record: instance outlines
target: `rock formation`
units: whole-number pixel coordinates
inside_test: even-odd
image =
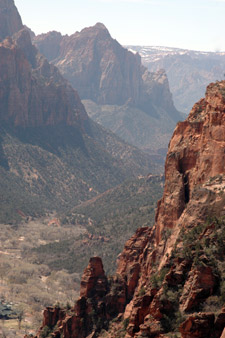
[[[21,18],[15,6],[14,1],[15,0],[1,0],[0,3],[0,40],[4,39],[7,37],[12,35],[23,28],[23,26]]]
[[[39,54],[36,49],[31,43],[30,36],[26,29],[23,29],[14,34],[13,38],[6,38],[0,45],[0,55],[1,59],[0,66],[0,95],[1,99],[0,104],[0,119],[5,122],[15,126],[32,127],[61,124],[68,125],[75,125],[81,121],[89,119],[76,91],[65,81],[56,68],[48,63],[46,59]]]
[[[48,307],[44,312],[43,323],[37,337],[41,337],[46,328],[52,331],[52,337],[60,337],[61,334],[64,337],[86,337],[94,332],[97,334],[103,329],[107,329],[109,320],[113,318],[123,311],[126,298],[125,289],[125,285],[123,281],[117,278],[111,280],[107,279],[103,269],[102,260],[98,257],[92,257],[82,276],[81,285],[80,298],[76,303],[74,309],[67,311],[58,308]]]
[[[88,114],[91,118],[116,134],[127,142],[154,155],[154,159],[158,159],[164,162],[168,144],[177,120],[183,120],[183,116],[174,107],[173,101],[165,71],[150,72],[142,65],[140,56],[131,52],[124,48],[115,40],[111,37],[106,27],[100,23],[94,26],[86,28],[69,36],[63,36],[55,31],[33,37],[32,41],[51,63],[57,66],[61,72],[78,92],[84,104]]]
[[[102,266],[98,258],[96,269],[91,266],[92,262],[96,263],[96,259],[91,260],[82,280],[81,297],[78,303],[71,321],[79,319],[79,325],[88,313],[90,318],[89,303],[98,304],[97,308],[102,311],[104,319],[100,326],[90,324],[88,332],[80,331],[60,331],[64,337],[86,337],[92,332],[93,336],[98,333],[98,337],[115,337],[122,335],[128,337],[167,337],[167,333],[174,334],[179,330],[182,338],[193,338],[197,337],[220,338],[225,326],[225,319],[223,305],[224,300],[225,276],[223,263],[225,256],[224,248],[225,240],[225,151],[225,81],[210,84],[207,88],[206,97],[195,104],[186,121],[178,123],[170,143],[165,166],[165,187],[163,197],[158,203],[155,225],[152,229],[148,228],[138,229],[136,233],[126,244],[124,249],[119,258],[117,274],[108,285],[108,289]],[[120,306],[115,308],[115,302],[113,297],[121,297]],[[109,314],[107,309],[114,309],[113,313]],[[81,307],[81,301],[83,305],[83,312],[78,311]],[[91,292],[91,285],[97,285]],[[113,317],[114,321],[110,322]]]
[[[166,75],[160,72],[156,74],[148,72],[146,68],[142,66],[139,54],[135,55],[120,45],[116,40],[112,39],[106,27],[98,22],[95,26],[86,28],[69,36],[63,36],[59,33],[55,32],[50,32],[33,38],[33,42],[48,59],[59,68],[62,74],[70,81],[74,88],[78,91],[81,98],[91,100],[99,104],[120,105],[128,104],[132,106],[138,107],[152,116],[158,116],[158,111],[162,106],[172,118],[177,121],[180,117],[173,104],[172,98],[169,90],[168,81],[165,81]]]

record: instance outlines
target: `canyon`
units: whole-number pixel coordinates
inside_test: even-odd
[[[2,288],[7,282],[6,270],[10,273],[10,264],[20,264],[25,253],[31,248],[28,263],[15,290],[18,295],[25,284],[25,291],[33,266],[32,258],[39,248],[36,263],[39,267],[35,273],[45,295],[51,291],[46,282],[53,270],[48,269],[52,261],[44,262],[45,250],[53,249],[61,259],[52,263],[69,263],[60,250],[63,241],[63,250],[77,258],[75,246],[70,249],[71,239],[77,241],[82,249],[80,255],[86,256],[89,246],[94,254],[102,245],[110,242],[110,238],[102,233],[102,229],[92,230],[93,225],[107,224],[112,220],[104,215],[108,210],[101,210],[103,215],[100,222],[93,211],[101,209],[101,201],[108,198],[109,204],[115,205],[115,196],[120,196],[119,213],[123,204],[126,211],[123,219],[119,219],[126,227],[126,236],[131,228],[129,217],[134,213],[134,206],[127,208],[122,196],[127,197],[137,206],[139,228],[125,244],[124,248],[117,258],[117,271],[111,277],[104,271],[111,271],[96,254],[91,257],[81,279],[80,296],[74,304],[47,306],[43,314],[43,322],[35,337],[76,338],[94,337],[159,338],[173,337],[192,338],[222,338],[225,325],[225,266],[224,262],[225,228],[225,80],[207,85],[206,95],[194,105],[185,121],[177,122],[183,116],[174,107],[167,77],[164,71],[150,72],[142,66],[140,56],[130,52],[113,40],[105,26],[99,23],[71,36],[63,36],[55,31],[37,37],[23,25],[13,0],[0,0],[0,131],[0,207],[1,230],[8,231],[3,237],[9,245],[10,250],[1,252],[7,258],[1,268]],[[100,117],[100,113],[115,112],[117,120],[122,110],[124,119],[116,128],[123,130],[126,124],[127,134],[136,133],[127,128],[128,112],[143,118],[151,132],[156,127],[155,140],[141,141],[145,153],[123,141],[92,120],[87,114]],[[73,278],[69,277],[69,270],[59,272],[56,279],[47,281],[57,288],[57,295],[66,295],[66,286],[77,285],[79,277],[75,271]],[[177,123],[169,144],[165,165],[165,182],[163,196],[158,202],[154,221],[146,219],[154,210],[154,198],[158,197],[157,183],[161,188],[164,181],[162,175],[157,175],[161,168],[158,164],[162,159],[170,133]],[[147,183],[154,184],[149,186],[151,209],[144,203]],[[32,239],[27,247],[20,244],[29,233]],[[126,237],[117,228],[114,232],[114,236]],[[46,222],[40,225],[36,220],[42,215]],[[37,289],[32,296],[40,303]],[[59,215],[64,215],[65,223],[63,228]],[[85,229],[80,226],[81,220],[87,224]],[[142,135],[142,129],[140,124],[136,129]],[[118,220],[110,225],[110,233]],[[13,263],[7,259],[17,255]],[[11,236],[21,234],[15,241]],[[169,129],[163,124],[168,121]]]
[[[225,324],[224,305],[224,254],[225,178],[224,174],[225,152],[225,81],[210,84],[207,88],[205,97],[195,104],[186,120],[177,124],[169,146],[165,167],[165,186],[163,196],[159,202],[153,228],[143,227],[138,229],[125,246],[118,259],[118,266],[116,275],[110,278],[105,275],[100,257],[91,258],[88,266],[85,270],[81,282],[80,298],[68,314],[63,309],[47,308],[44,313],[43,326],[36,337],[40,337],[44,329],[49,328],[52,337],[62,336],[68,338],[89,337],[175,337],[179,330],[182,338],[207,337],[221,337]]]
[[[40,216],[46,213],[62,209],[68,205],[73,206],[98,194],[122,182],[126,179],[142,174],[146,175],[150,172],[155,172],[156,167],[151,158],[136,148],[127,144],[89,118],[77,92],[72,87],[63,77],[55,66],[49,63],[32,44],[29,31],[23,25],[13,0],[7,1],[1,0],[0,5],[0,16],[4,16],[0,45],[0,119],[1,123],[0,154],[1,210],[0,218],[2,222],[19,222],[22,213],[27,217]]]

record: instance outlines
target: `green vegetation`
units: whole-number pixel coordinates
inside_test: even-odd
[[[90,100],[83,100],[87,112],[92,119],[113,132],[130,144],[132,144],[142,149],[148,149],[156,155],[154,159],[160,159],[161,161],[166,154],[168,143],[175,126],[175,122],[171,116],[161,109],[155,107],[151,109],[152,113],[156,108],[158,117],[146,113],[142,110],[126,104],[122,106],[112,105],[98,105]]]
[[[37,217],[45,215],[49,212],[57,211],[61,212],[70,209],[81,202],[89,199],[121,183],[126,179],[142,174],[147,174],[151,171],[155,171],[156,167],[151,161],[148,155],[122,141],[90,120],[88,133],[83,133],[76,127],[62,126],[19,129],[0,128],[1,135],[0,140],[0,222],[7,224],[17,224],[28,217]]]
[[[51,332],[51,329],[47,326],[43,327],[43,328],[40,333],[40,337],[42,338],[45,338],[49,336]]]
[[[206,267],[211,267],[216,281],[213,294],[208,297],[205,294],[205,298],[199,299],[199,303],[195,310],[207,312],[212,311],[216,313],[221,310],[225,300],[225,262],[224,264],[225,253],[224,249],[225,245],[225,217],[220,218],[214,217],[208,219],[205,223],[201,223],[188,229],[183,228],[180,233],[171,256],[164,268],[152,275],[151,282],[152,286],[158,289],[162,287],[162,293],[160,297],[162,316],[161,324],[165,331],[171,334],[170,337],[180,336],[177,332],[179,325],[186,319],[179,310],[179,301],[183,291],[184,282],[187,279],[183,278],[182,284],[170,284],[165,278],[171,267],[176,266],[178,261],[182,262],[186,261],[188,267],[186,273],[191,269],[200,269]],[[164,234],[164,239],[167,240],[170,234]]]
[[[161,197],[163,186],[163,181],[161,176],[154,176],[147,178],[141,178],[123,183],[123,184],[104,193],[95,198],[76,207],[70,212],[61,217],[64,226],[77,227],[83,226],[87,231],[81,234],[79,238],[74,238],[71,234],[67,239],[64,235],[58,242],[53,242],[39,246],[32,251],[33,262],[46,263],[50,268],[55,270],[66,269],[70,272],[82,272],[89,260],[90,256],[100,256],[103,260],[105,271],[110,274],[114,272],[117,255],[121,252],[126,241],[131,237],[138,227],[145,226],[151,226],[154,222],[154,214],[157,200]]]
[[[52,305],[56,302],[68,307],[68,303],[73,304],[78,295],[80,284],[80,273],[69,274],[66,270],[52,271],[46,264],[35,264],[32,260],[30,252],[33,248],[38,246],[42,243],[47,243],[56,241],[64,236],[68,237],[71,235],[79,237],[84,229],[50,226],[47,225],[49,219],[44,220],[32,221],[14,227],[0,224],[1,239],[0,240],[1,251],[0,256],[0,281],[1,285],[0,296],[0,300],[2,300],[2,312],[7,315],[1,326],[8,338],[15,337],[22,337],[31,331],[34,333],[40,326],[42,318],[42,311],[44,307]],[[1,302],[0,304],[0,318],[1,316]]]
[[[180,237],[177,246],[180,240],[183,243],[181,252],[179,251],[173,253],[175,257],[178,256],[191,260],[195,266],[211,266],[216,274],[218,271],[218,262],[220,262],[224,254],[225,238],[225,219],[223,218],[219,219],[215,218],[210,219],[204,224],[200,224],[194,227],[189,231],[181,231]]]
[[[18,303],[24,308],[25,319],[29,312],[34,320],[32,324],[34,331],[40,326],[41,310],[45,307],[59,302],[69,310],[77,297],[80,286],[80,277],[91,256],[97,255],[103,257],[105,272],[114,272],[118,253],[122,250],[125,242],[139,226],[151,226],[154,221],[154,212],[157,200],[161,197],[163,186],[163,178],[159,176],[148,176],[128,181],[74,208],[69,212],[62,215],[63,224],[59,226],[53,224],[48,226],[49,221],[56,217],[56,213],[40,219],[28,220],[16,225],[8,225],[0,224],[1,237],[0,241],[1,249],[0,272],[0,279],[2,287],[0,295],[13,304]],[[22,320],[20,332],[24,333],[26,320]],[[16,319],[15,327],[18,332],[18,320]],[[125,333],[122,329],[121,335]]]
[[[151,283],[153,288],[155,288],[159,289],[161,287],[165,277],[169,270],[169,268],[168,267],[164,267],[164,268],[160,270],[160,271],[153,274],[151,278]]]

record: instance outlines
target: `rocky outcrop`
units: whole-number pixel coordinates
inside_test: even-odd
[[[52,335],[52,337],[60,337],[62,336],[66,338],[86,337],[91,333],[93,337],[103,329],[108,329],[108,322],[119,314],[123,312],[126,301],[126,290],[124,280],[116,278],[112,280],[108,280],[104,272],[102,262],[99,257],[92,257],[89,262],[89,264],[84,271],[81,282],[81,286],[80,297],[76,303],[74,309],[70,309],[67,314],[65,310],[57,308],[48,307],[44,312],[43,324],[37,336],[37,337],[41,337],[46,327]]]
[[[125,280],[129,280],[129,270],[133,264],[130,259],[136,252],[135,242],[140,241],[144,246],[135,263],[140,266],[138,282],[130,305],[129,303],[130,324],[127,329],[130,336],[135,336],[137,331],[141,335],[142,324],[146,330],[145,320],[136,315],[144,307],[136,301],[140,291],[144,289],[144,294],[152,297],[146,315],[152,315],[152,322],[159,320],[165,331],[170,325],[168,319],[176,308],[182,313],[194,311],[199,308],[199,304],[203,302],[219,288],[218,271],[213,273],[211,257],[204,254],[203,242],[207,238],[208,244],[216,235],[216,227],[213,222],[208,226],[202,225],[208,216],[216,215],[218,218],[224,215],[224,194],[225,134],[224,130],[225,122],[225,98],[224,93],[225,81],[209,85],[206,93],[206,97],[194,106],[187,120],[178,124],[171,139],[165,167],[165,185],[163,197],[159,202],[156,214],[156,223],[152,230],[148,229],[148,234],[144,241],[139,234],[129,244],[129,254],[127,250],[128,242],[121,256],[119,267],[124,264],[126,272],[124,276]],[[197,255],[194,245],[200,244]],[[157,289],[153,298],[151,295],[155,287]],[[149,330],[148,337],[152,336]]]
[[[183,311],[189,312],[197,307],[201,301],[212,295],[218,282],[215,275],[214,275],[211,267],[201,267],[190,271],[187,277],[184,285],[182,294],[180,298],[180,309]]]
[[[180,331],[182,336],[182,338],[203,338],[207,337],[212,338],[219,338],[223,337],[223,333],[225,324],[225,315],[224,308],[221,313],[215,319],[215,317],[214,313],[200,313],[189,316],[181,325],[180,327]]]
[[[224,174],[224,168],[225,158],[224,151],[225,117],[224,113],[225,105],[225,98],[223,93],[225,82],[223,81],[219,83],[208,85],[206,93],[206,97],[195,104],[186,121],[178,123],[170,143],[165,168],[165,173],[166,183],[163,197],[159,204],[156,217],[157,226],[156,231],[157,243],[161,239],[164,226],[173,228],[183,212],[185,207],[189,207],[189,201],[196,198],[197,186],[207,187],[206,182],[208,182],[210,177]],[[212,191],[209,187],[208,194]]]
[[[63,39],[63,37],[60,32],[53,31],[46,34],[42,34],[37,37],[34,36],[36,35],[32,35],[32,39],[40,53],[44,55],[49,61],[51,61],[55,59],[59,56],[61,47],[61,43]]]
[[[20,16],[15,6],[14,1],[15,0],[0,0],[0,41],[6,38],[7,37],[11,36],[16,32],[22,29],[23,27],[22,21]]]
[[[181,326],[180,329],[182,336],[182,338],[200,338],[211,337],[215,317],[213,313],[198,313],[200,314],[194,316],[190,316]]]
[[[101,297],[106,294],[107,290],[108,283],[106,278],[101,259],[98,257],[93,257],[92,259],[91,257],[89,264],[85,270],[82,277],[81,284],[80,293],[80,297],[85,297],[90,298],[94,296],[97,296]]]

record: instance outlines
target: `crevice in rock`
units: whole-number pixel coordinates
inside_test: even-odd
[[[180,174],[182,174],[183,185],[184,189],[184,201],[186,205],[188,203],[190,199],[190,195],[189,182],[188,173],[185,173],[185,169],[182,161],[180,160],[179,159],[178,166],[178,170]]]
[[[189,184],[188,175],[186,174],[184,174],[183,177],[184,191],[185,203],[186,205],[189,201],[190,197]]]

